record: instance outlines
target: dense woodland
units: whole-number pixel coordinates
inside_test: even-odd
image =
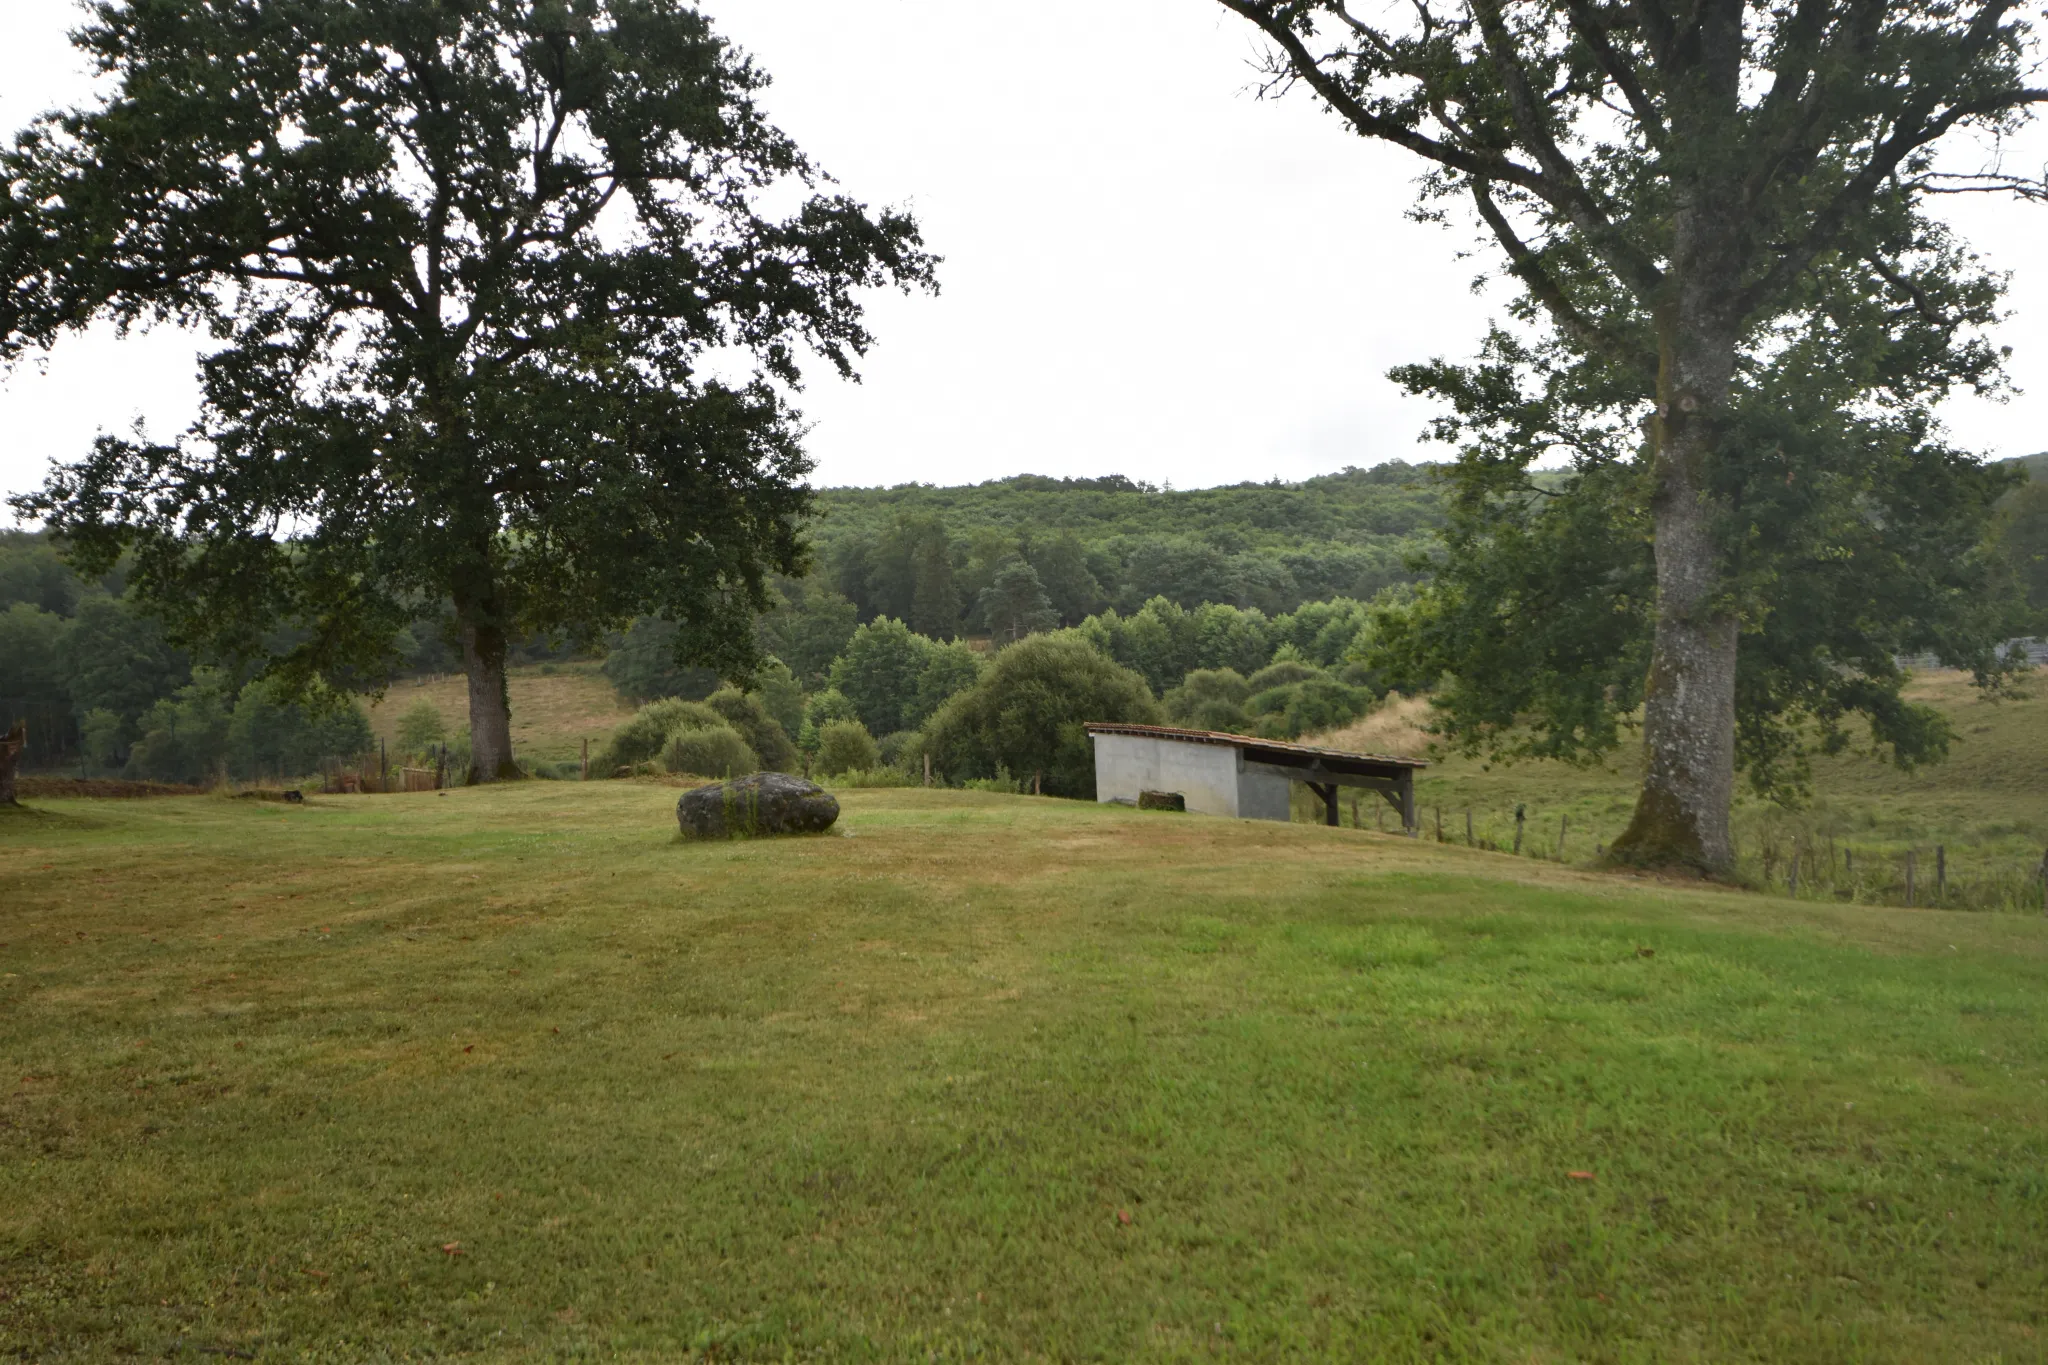
[[[1391,683],[1360,663],[1373,600],[1423,576],[1443,505],[1431,467],[1394,463],[1301,482],[1176,491],[1116,478],[1064,481],[1028,475],[964,488],[821,489],[811,527],[812,573],[776,581],[777,606],[757,623],[768,662],[744,694],[722,686],[717,672],[676,663],[674,625],[645,617],[595,647],[619,693],[633,702],[718,702],[693,721],[728,725],[750,744],[746,759],[799,761],[836,736],[827,766],[868,767],[900,760],[952,699],[983,682],[991,660],[1024,638],[1058,631],[1140,679],[1161,720],[1291,737],[1361,715]],[[0,712],[30,719],[34,764],[176,780],[307,772],[324,756],[357,752],[369,741],[361,710],[347,698],[283,699],[269,684],[229,675],[167,642],[162,625],[127,600],[122,572],[83,582],[45,535],[0,532]],[[2037,479],[2009,496],[1998,533],[2037,610],[2048,616],[2048,479]],[[402,677],[457,669],[447,616],[424,615],[401,637]],[[590,652],[559,636],[530,635],[514,643],[513,662],[532,664]],[[965,755],[962,772],[1017,771],[1006,758]],[[658,761],[628,744],[606,762]],[[1015,759],[1044,767],[1054,755],[1019,751]],[[2048,456],[2033,456],[2029,468],[2048,475]]]

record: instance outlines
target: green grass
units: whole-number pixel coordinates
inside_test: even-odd
[[[2034,917],[1824,905],[1628,880],[1366,833],[1243,823],[976,793],[847,791],[842,833],[798,842],[676,843],[667,788],[607,782],[274,805],[211,799],[59,804],[0,824],[0,1354],[32,1359],[404,1360],[910,1359],[1668,1361],[2040,1361],[2048,1352],[2048,924]]]

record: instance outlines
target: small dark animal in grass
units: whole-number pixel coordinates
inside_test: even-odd
[[[823,832],[836,821],[840,809],[836,799],[817,785],[796,776],[774,772],[764,772],[686,792],[678,802],[677,814],[682,833],[689,838],[730,838]]]
[[[283,800],[287,803],[298,804],[304,802],[304,796],[301,790],[294,789],[283,792]]]

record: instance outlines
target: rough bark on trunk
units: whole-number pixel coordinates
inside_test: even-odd
[[[1639,866],[1678,867],[1718,875],[1733,866],[1729,822],[1734,783],[1734,711],[1738,623],[1725,597],[1722,559],[1715,522],[1719,511],[1708,476],[1735,362],[1736,338],[1712,307],[1695,293],[1681,302],[1662,340],[1654,460],[1653,516],[1658,595],[1653,654],[1646,687],[1644,729],[1647,769],[1631,823],[1609,851],[1610,860]]]
[[[521,778],[512,753],[506,671],[507,634],[488,597],[472,598],[458,597],[456,604],[460,639],[467,682],[470,721],[471,757],[467,780],[470,785]]]
[[[26,721],[18,721],[4,736],[0,736],[0,807],[17,805],[17,771],[19,759],[26,746]]]

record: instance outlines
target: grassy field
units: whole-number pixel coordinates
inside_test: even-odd
[[[693,845],[674,840],[670,788],[617,782],[314,800],[302,808],[217,798],[57,803],[0,822],[0,1353],[26,1359],[905,1360],[2042,1361],[2048,1348],[2048,924],[2037,917],[1827,905],[1631,880],[1364,832],[1234,822],[973,792],[850,791],[840,832],[807,841]]]
[[[1958,734],[1950,759],[1908,772],[1856,752],[1815,760],[1810,802],[1788,811],[1743,793],[1735,820],[1743,874],[1783,891],[1794,851],[1802,855],[1802,895],[1832,900],[1902,902],[1906,852],[1916,852],[1920,904],[1936,896],[1936,849],[1943,849],[1950,873],[1948,904],[1974,908],[2043,908],[2039,871],[2048,842],[2048,685],[2038,681],[2018,700],[1984,701],[1962,673],[1923,673],[1909,685],[1908,696],[1934,704],[1950,718]],[[1462,758],[1439,759],[1416,784],[1425,833],[1433,839],[1439,815],[1448,841],[1463,842],[1468,809],[1476,840],[1512,847],[1517,805],[1525,807],[1524,852],[1555,859],[1562,834],[1565,861],[1587,862],[1627,826],[1638,785],[1639,750],[1632,747],[1604,765],[1581,769],[1558,763],[1486,764]],[[1357,724],[1310,741],[1366,751],[1425,755],[1427,702],[1398,700]],[[1361,819],[1369,825],[1389,818],[1361,802]],[[1305,801],[1297,818],[1313,818]]]
[[[508,680],[514,750],[519,759],[558,762],[579,757],[583,740],[588,739],[594,751],[604,743],[613,728],[632,714],[634,707],[620,699],[595,662],[578,661],[556,665],[530,666],[510,669]],[[458,675],[440,675],[400,681],[378,702],[367,707],[374,733],[395,751],[399,718],[423,699],[435,705],[452,735],[468,729],[468,704],[465,678]]]

